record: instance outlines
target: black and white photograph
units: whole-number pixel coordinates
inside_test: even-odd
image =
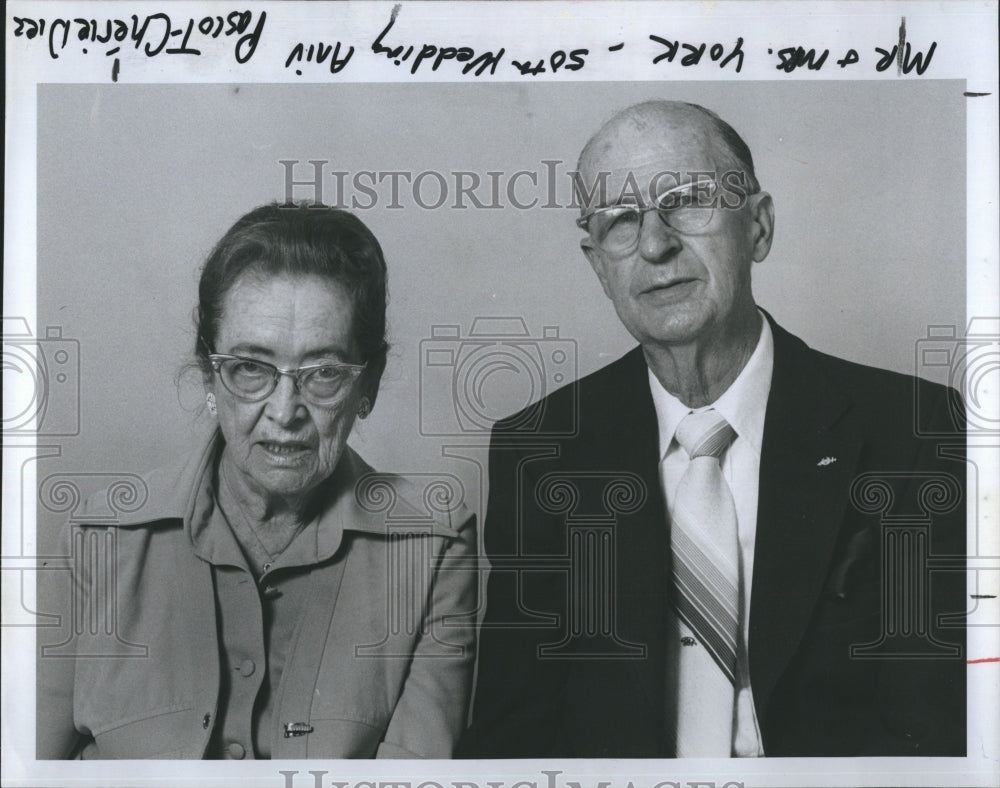
[[[25,3],[7,6],[3,472],[3,785],[153,785],[559,787],[993,785],[1000,775],[1000,536],[997,530],[1000,417],[996,3],[599,3]]]

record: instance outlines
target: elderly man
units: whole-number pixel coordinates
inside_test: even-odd
[[[957,394],[942,387],[823,355],[783,330],[754,302],[750,268],[767,257],[774,233],[774,201],[758,184],[749,149],[737,133],[714,113],[695,105],[655,101],[627,108],[607,122],[585,146],[578,165],[583,251],[637,348],[611,365],[547,397],[530,410],[495,425],[485,539],[491,566],[473,722],[460,751],[470,757],[654,757],[960,755],[965,754],[964,597],[964,466]],[[950,456],[914,430],[917,422],[957,434]],[[952,557],[952,571],[928,572],[926,555]],[[571,412],[577,419],[573,434],[557,434]]]

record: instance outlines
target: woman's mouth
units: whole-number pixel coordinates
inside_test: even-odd
[[[266,452],[270,455],[280,458],[291,458],[309,451],[309,445],[303,442],[293,441],[286,442],[266,441],[261,441],[258,445]]]

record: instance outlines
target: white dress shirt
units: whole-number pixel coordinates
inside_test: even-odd
[[[714,409],[727,420],[737,435],[721,457],[721,470],[732,492],[736,510],[740,552],[740,599],[742,636],[737,650],[738,674],[736,709],[732,754],[741,757],[755,757],[764,755],[750,684],[747,647],[749,627],[749,609],[754,553],[761,449],[766,406],[772,378],[774,352],[772,335],[767,319],[761,315],[762,325],[758,344],[743,370],[727,390],[713,403],[697,410]],[[692,410],[666,391],[650,369],[648,376],[658,421],[660,457],[660,478],[668,513],[688,462],[687,454],[674,439],[677,425]],[[682,638],[694,636],[671,610],[668,664],[679,664],[690,647],[679,644]],[[671,697],[668,702],[676,711],[676,699]]]

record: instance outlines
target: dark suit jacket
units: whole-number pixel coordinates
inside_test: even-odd
[[[942,386],[849,362],[814,351],[772,322],[775,357],[762,449],[748,651],[752,688],[766,756],[965,755],[965,469],[960,397]],[[665,613],[671,603],[668,526],[658,472],[658,427],[641,348],[494,427],[485,540],[491,566],[472,725],[458,752],[469,757],[673,757],[665,700],[671,679]],[[950,441],[918,435],[951,431]]]

